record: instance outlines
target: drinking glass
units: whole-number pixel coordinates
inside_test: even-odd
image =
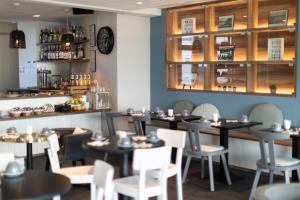
[[[284,128],[285,130],[289,130],[291,127],[291,120],[284,120]]]
[[[213,116],[213,120],[214,122],[218,122],[219,121],[219,117],[218,113],[214,113]]]
[[[169,117],[173,117],[174,113],[174,110],[172,109],[168,109],[168,115]]]

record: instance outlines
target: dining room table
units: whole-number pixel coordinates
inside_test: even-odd
[[[27,170],[21,175],[17,177],[8,177],[2,176],[1,179],[1,188],[0,186],[1,199],[6,200],[12,199],[16,200],[27,199],[37,200],[46,199],[52,199],[53,197],[60,196],[67,193],[71,188],[71,183],[69,178],[65,176],[60,174],[43,171],[35,170]]]
[[[39,133],[26,134],[16,133],[6,133],[0,135],[0,141],[2,142],[11,143],[26,144],[26,169],[28,170],[32,170],[33,168],[33,154],[32,149],[33,143],[42,143],[47,141],[47,136],[43,135]]]
[[[219,129],[220,137],[219,136],[220,145],[227,149],[229,148],[229,131],[231,130],[238,129],[249,128],[258,125],[262,125],[262,122],[248,121],[250,122],[240,122],[239,120],[229,119],[221,119],[217,122],[213,122],[211,123],[211,127]],[[220,162],[220,169],[219,174],[215,177],[217,177],[219,181],[221,181],[225,183],[227,183],[226,177],[224,171],[224,167],[222,162]],[[233,175],[231,175],[232,182],[234,182],[240,179],[240,177]],[[225,155],[227,164],[229,165],[228,158],[229,153]]]
[[[159,140],[156,142],[149,143],[146,139],[142,139],[138,141],[134,141],[133,138],[138,136],[134,135],[127,136],[130,137],[132,141],[133,139],[133,146],[124,148],[125,147],[120,147],[118,144],[119,140],[119,136],[117,135],[111,135],[106,137],[105,141],[103,141],[102,145],[91,145],[91,143],[96,141],[92,139],[88,139],[83,142],[82,145],[86,150],[97,155],[97,154],[102,153],[106,153],[119,156],[120,157],[119,168],[119,176],[121,177],[125,177],[129,176],[129,156],[133,153],[135,149],[140,148],[144,148],[142,147],[135,147],[135,144],[140,144],[143,142],[146,144],[151,144],[151,146],[144,147],[147,148],[154,148],[161,147],[165,145],[165,143],[163,140]],[[128,198],[120,194],[120,199],[126,199]]]

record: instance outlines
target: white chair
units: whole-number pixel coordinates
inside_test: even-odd
[[[182,163],[183,149],[185,145],[186,136],[186,132],[185,131],[181,131],[166,129],[158,129],[157,132],[157,136],[161,139],[165,141],[165,145],[174,148],[176,148],[176,163],[170,163],[167,172],[167,179],[176,175],[177,183],[177,196],[178,200],[182,200],[183,198],[182,185],[182,178],[181,167]],[[159,178],[159,174],[157,170],[153,171],[150,171],[150,172],[146,174],[152,177],[157,178]]]
[[[93,166],[78,166],[74,167],[60,168],[59,160],[57,151],[58,152],[60,148],[59,145],[58,138],[56,134],[53,134],[49,136],[48,137],[49,148],[47,150],[49,158],[52,171],[52,172],[60,174],[67,176],[70,180],[72,185],[73,184],[91,184],[91,199],[93,199],[93,195],[95,187],[93,184]]]
[[[92,198],[96,200],[111,200],[113,196],[113,188],[114,188],[113,184],[114,168],[109,164],[105,162],[100,160],[96,160],[94,166],[94,183],[93,187],[95,187],[93,190]]]
[[[114,182],[115,186],[115,192],[127,196],[132,197],[139,200],[143,200],[153,197],[158,196],[162,200],[167,200],[167,171],[171,156],[171,147],[165,146],[167,147],[162,147],[150,149],[138,149],[134,151],[133,164],[133,170],[139,171],[139,175],[128,177],[116,179]],[[158,179],[146,176],[146,173],[151,170],[160,170],[160,175]],[[115,199],[117,199],[117,195],[115,195]]]
[[[296,170],[300,181],[300,161],[299,159],[284,157],[277,157],[276,155],[274,142],[280,140],[286,140],[290,138],[289,133],[276,133],[264,131],[260,131],[254,128],[250,128],[252,134],[259,140],[261,158],[256,162],[257,169],[250,194],[249,200],[252,200],[257,186],[259,181],[262,170],[266,170],[270,172],[269,181],[270,184],[273,184],[273,178],[274,172],[283,172],[285,176],[285,180],[286,184],[290,184],[290,171]],[[267,143],[268,148],[266,148],[265,143]]]
[[[255,200],[294,200],[299,199],[300,195],[300,185],[298,182],[297,184],[293,183],[295,184],[278,184],[263,186],[259,187],[256,191],[254,197]]]
[[[227,164],[225,157],[225,154],[228,153],[228,149],[226,149],[222,146],[212,145],[205,145],[201,144],[201,139],[200,134],[200,130],[211,127],[209,123],[201,122],[195,123],[187,122],[183,122],[184,124],[187,128],[188,132],[188,136],[190,144],[190,150],[187,151],[187,159],[184,171],[183,178],[183,182],[185,182],[187,175],[190,163],[192,158],[200,158],[201,160],[201,177],[204,178],[204,164],[205,158],[208,158],[209,170],[210,186],[210,190],[213,191],[215,190],[214,185],[213,168],[213,164],[212,157],[215,156],[221,156],[221,158],[224,168],[225,174],[227,181],[228,185],[232,185]]]

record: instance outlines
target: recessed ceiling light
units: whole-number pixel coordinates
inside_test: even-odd
[[[39,18],[41,16],[39,14],[35,14],[34,16],[33,14],[33,18]]]
[[[13,5],[15,6],[19,6],[22,5],[18,2],[14,2]]]
[[[140,1],[139,1],[137,2],[136,3],[136,4],[141,5],[144,3]]]

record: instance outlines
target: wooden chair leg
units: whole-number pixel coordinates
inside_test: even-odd
[[[261,173],[261,169],[258,168],[256,172],[254,180],[250,194],[249,199],[250,200],[252,200],[256,189],[260,178]]]
[[[269,179],[269,184],[273,184],[274,170],[270,170]]]
[[[225,173],[228,185],[232,185],[231,179],[229,173],[228,165],[226,161],[225,156],[224,154],[221,154],[221,157],[224,168]]]
[[[209,171],[210,186],[210,190],[213,191],[215,190],[214,186],[214,182],[213,169],[212,156],[208,156]]]
[[[285,183],[288,184],[290,183],[290,175],[289,170],[287,170],[284,172],[285,176]]]
[[[202,157],[201,160],[201,178],[204,179],[205,175],[205,157]]]
[[[185,183],[187,175],[191,160],[192,157],[190,156],[189,155],[186,161],[186,164],[184,169],[183,178],[183,183]]]

